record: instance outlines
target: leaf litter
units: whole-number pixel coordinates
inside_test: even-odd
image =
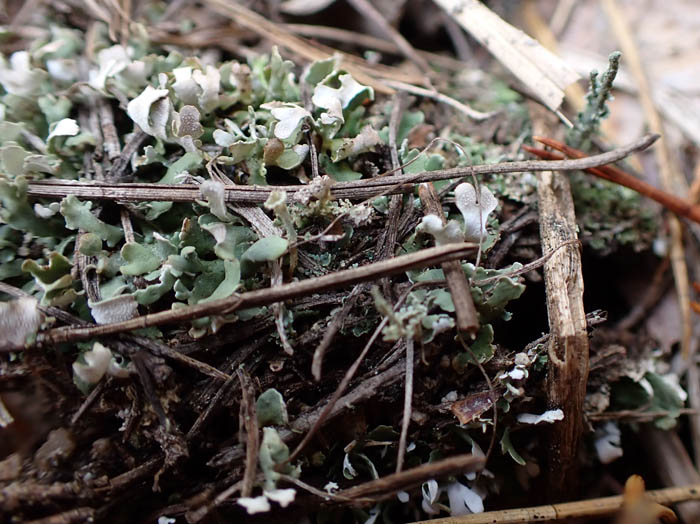
[[[150,39],[149,26],[167,25],[161,3],[146,2],[120,39],[95,7],[67,7],[75,20],[44,7],[32,16],[35,32],[14,34],[26,49],[5,52],[0,63],[0,202],[2,374],[20,377],[18,391],[51,415],[37,424],[29,446],[20,451],[3,447],[3,482],[15,489],[0,504],[22,520],[73,512],[100,520],[124,518],[195,522],[272,512],[293,519],[305,511],[321,520],[384,521],[483,511],[496,494],[520,492],[527,483],[516,471],[539,475],[541,427],[561,421],[561,411],[548,409],[543,383],[547,362],[546,343],[533,318],[528,290],[540,286],[536,267],[521,275],[523,266],[539,260],[536,223],[512,229],[513,219],[537,207],[533,174],[470,176],[470,166],[523,159],[516,145],[530,134],[525,99],[496,77],[453,75],[445,90],[471,92],[492,118],[469,123],[432,100],[411,98],[396,124],[396,155],[406,175],[462,167],[462,175],[436,182],[446,220],[423,214],[416,183],[402,191],[397,215],[387,194],[337,200],[332,184],[392,176],[390,133],[393,100],[355,78],[338,55],[310,63],[293,63],[278,47],[232,54],[210,46],[176,46]],[[70,333],[91,324],[112,325],[159,312],[183,312],[197,305],[371,264],[382,258],[377,244],[392,220],[397,233],[392,255],[404,255],[468,240],[480,245],[459,266],[468,280],[481,327],[466,347],[456,341],[455,306],[439,260],[429,268],[413,267],[360,288],[347,309],[347,290],[304,292],[283,303],[223,309],[174,324],[144,325],[130,332],[80,341]],[[590,381],[602,400],[589,404],[593,416],[618,409],[658,412],[657,426],[672,428],[683,407],[684,393],[660,356],[649,352],[643,361],[620,356],[606,372],[613,382]],[[580,225],[586,248],[606,255],[621,245],[647,251],[655,233],[635,194],[617,192],[621,207],[608,200]],[[29,197],[30,184],[43,181],[70,188],[76,182],[104,182],[119,170],[115,183],[148,186],[196,185],[199,192],[187,201],[87,199],[71,194],[59,199]],[[406,344],[416,340],[415,374],[403,476],[395,477]],[[298,185],[293,197],[274,189],[263,205],[231,204],[227,189]],[[621,451],[618,427],[608,421],[588,437],[605,463]],[[335,336],[312,374],[312,356],[333,322]],[[581,180],[577,190],[592,202],[605,189]],[[461,469],[451,470],[440,459],[471,454]],[[42,344],[42,333],[60,328],[62,343]],[[212,15],[202,7],[175,32]],[[243,478],[253,482],[253,493],[243,493]],[[500,453],[491,453],[491,438],[500,441]],[[26,461],[13,469],[13,451]],[[253,381],[234,380],[244,369]],[[407,481],[422,465],[428,473]],[[624,226],[610,231],[623,212]],[[296,446],[313,427],[315,436]],[[367,356],[350,365],[365,346]],[[256,402],[243,400],[251,387]],[[56,492],[38,493],[50,484]],[[118,134],[110,139],[109,122]]]

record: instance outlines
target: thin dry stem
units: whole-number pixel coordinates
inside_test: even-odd
[[[408,336],[405,343],[406,349],[406,368],[405,377],[404,400],[402,424],[397,455],[396,474],[402,471],[406,450],[408,430],[411,418],[413,391],[414,352],[414,340]]]
[[[246,445],[246,453],[245,466],[241,489],[241,496],[246,497],[251,496],[253,489],[257,471],[257,467],[259,444],[259,430],[257,420],[255,397],[255,391],[249,374],[241,366],[235,371],[240,381],[241,391],[241,397],[239,421],[239,439],[242,443],[245,437]]]
[[[516,173],[531,171],[558,171],[581,170],[617,162],[634,152],[644,150],[657,140],[658,135],[646,135],[627,145],[608,152],[576,160],[504,162],[497,164],[486,164],[469,167],[462,167],[411,174],[377,177],[372,179],[347,182],[336,182],[331,189],[331,198],[361,200],[382,194],[400,193],[412,191],[412,184],[462,177],[472,175]],[[91,200],[193,202],[202,198],[197,185],[133,184],[109,184],[103,183],[49,180],[29,182],[27,190],[28,197],[61,198],[70,195]],[[243,204],[264,203],[272,190],[285,190],[293,202],[294,194],[304,186],[227,186],[225,190],[226,201]]]
[[[337,495],[349,498],[372,497],[389,497],[399,491],[412,488],[427,480],[452,475],[477,471],[483,467],[483,458],[472,455],[458,455],[438,461],[427,463],[400,473],[396,473],[371,481],[340,491]]]
[[[188,321],[205,316],[230,313],[240,308],[256,307],[371,280],[403,272],[408,269],[428,266],[440,263],[444,261],[463,258],[472,253],[475,248],[472,244],[464,243],[432,248],[363,266],[305,280],[265,289],[255,290],[208,302],[201,303],[175,310],[169,310],[137,317],[126,321],[89,327],[65,328],[56,328],[38,334],[36,342],[42,345],[82,340],[161,325]],[[0,351],[13,351],[27,348],[7,345],[0,347]]]

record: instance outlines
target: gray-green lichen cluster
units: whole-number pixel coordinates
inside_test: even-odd
[[[222,181],[266,185],[269,169],[283,170],[289,176],[309,181],[302,165],[309,153],[309,130],[321,139],[318,159],[327,175],[346,180],[362,176],[351,169],[348,161],[382,143],[379,133],[363,120],[364,103],[373,100],[373,90],[356,82],[334,59],[313,63],[297,80],[292,62],[282,59],[277,50],[244,63],[232,61],[215,63],[150,46],[145,31],[135,31],[128,45],[112,45],[100,24],[88,54],[81,33],[57,26],[46,32],[28,49],[0,59],[0,279],[14,283],[47,305],[69,308],[86,319],[117,322],[137,313],[138,306],[150,306],[167,297],[172,309],[227,296],[241,288],[254,286],[267,261],[276,260],[288,251],[292,223],[286,223],[286,239],[277,234],[261,238],[248,225],[225,208]],[[200,183],[202,200],[189,204],[143,201],[128,208],[136,235],[127,239],[112,204],[96,205],[71,195],[58,202],[27,200],[27,182],[49,178],[64,180],[109,179],[110,162],[103,159],[103,138],[89,118],[103,99],[114,108],[122,147],[140,130],[150,136],[143,151],[129,159],[130,181]],[[99,301],[88,301],[77,278],[76,256],[87,256],[99,282]],[[198,321],[191,334],[204,334],[206,322]],[[346,211],[343,203],[332,203],[330,214]],[[301,207],[294,216],[303,221]],[[302,102],[302,90],[309,94]]]
[[[578,172],[570,175],[572,192],[575,202],[577,219],[582,228],[582,240],[601,253],[607,254],[615,250],[618,245],[629,246],[638,251],[648,248],[656,231],[655,218],[653,212],[642,205],[642,199],[638,193],[619,185]],[[613,82],[618,72],[621,52],[612,52],[609,57],[609,68],[601,75],[595,70],[591,72],[585,107],[577,116],[573,127],[567,132],[567,143],[573,147],[587,151],[591,149],[591,141],[599,132],[600,124],[609,114],[608,101],[612,99]]]

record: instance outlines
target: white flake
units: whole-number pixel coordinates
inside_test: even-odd
[[[451,514],[453,516],[458,516],[473,513],[480,513],[484,511],[483,501],[482,497],[473,490],[457,481],[447,486],[447,491]]]
[[[281,507],[285,508],[295,500],[296,490],[292,488],[285,489],[276,489],[269,491],[264,491],[264,495],[269,499],[278,503]]]
[[[129,102],[127,106],[127,112],[130,118],[146,133],[157,138],[166,139],[166,126],[172,109],[168,89],[155,89],[149,84],[142,93],[137,97]]]
[[[621,447],[621,435],[620,430],[616,423],[612,422],[608,422],[595,432],[596,439],[594,443],[599,460],[603,464],[608,464],[619,458],[623,455],[623,450]]]
[[[77,135],[80,131],[78,123],[73,119],[65,118],[57,122],[56,122],[50,126],[51,130],[47,138],[47,142],[53,138],[59,136],[73,136]]]
[[[242,497],[237,500],[237,503],[245,508],[250,515],[258,513],[266,512],[270,511],[271,507],[268,498],[263,495],[256,497]]]
[[[522,413],[517,416],[518,423],[529,424],[535,425],[543,422],[547,423],[551,423],[565,419],[564,418],[564,412],[560,409],[556,409],[547,411],[540,415],[538,415],[527,413]]]

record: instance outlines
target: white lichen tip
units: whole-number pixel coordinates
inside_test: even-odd
[[[142,93],[127,104],[127,113],[132,120],[146,133],[157,138],[166,140],[167,136],[165,127],[170,117],[172,105],[168,97],[169,93],[168,89],[156,89],[148,85]]]
[[[474,186],[468,183],[462,183],[455,188],[455,196],[456,204],[463,216],[465,229],[464,236],[466,241],[476,242],[484,238],[486,234],[486,228],[488,216],[498,205],[498,200],[485,185],[480,185],[480,195],[477,203],[477,195]]]
[[[417,232],[423,232],[433,236],[437,246],[453,243],[458,243],[463,242],[464,238],[457,222],[452,220],[443,225],[442,221],[437,215],[431,214],[425,215],[417,228]]]
[[[448,495],[451,516],[459,516],[474,513],[481,513],[484,511],[483,498],[478,492],[458,482],[455,482],[448,485],[446,490]]]
[[[4,346],[13,347],[23,346],[26,342],[28,337],[36,333],[44,319],[44,315],[39,311],[37,300],[31,297],[23,297],[12,301],[0,303],[0,347]]]
[[[129,376],[131,363],[127,367],[121,363],[121,357],[115,358],[110,349],[98,342],[94,342],[92,349],[82,354],[82,357],[75,361],[72,365],[74,376],[81,383],[91,386],[98,383],[102,379],[105,374],[118,378],[125,378]]]
[[[82,356],[84,363],[77,361],[73,363],[72,367],[75,376],[86,384],[93,385],[99,382],[107,371],[112,357],[110,349],[95,341],[91,350],[84,353]]]
[[[61,120],[52,124],[50,127],[51,130],[47,138],[47,142],[51,140],[52,138],[60,136],[73,136],[77,135],[80,131],[78,123],[73,119],[65,118]]]
[[[285,191],[273,190],[264,204],[265,208],[276,211],[286,206],[287,199],[287,195]]]
[[[223,183],[212,180],[205,180],[200,186],[200,192],[203,198],[207,200],[211,213],[221,220],[225,221],[230,220],[226,210],[225,197],[225,187]]]
[[[270,103],[262,104],[261,108],[270,110],[273,117],[278,120],[274,128],[274,136],[281,140],[286,140],[296,135],[299,131],[305,119],[313,117],[307,110],[300,106],[295,104],[275,102]]]

